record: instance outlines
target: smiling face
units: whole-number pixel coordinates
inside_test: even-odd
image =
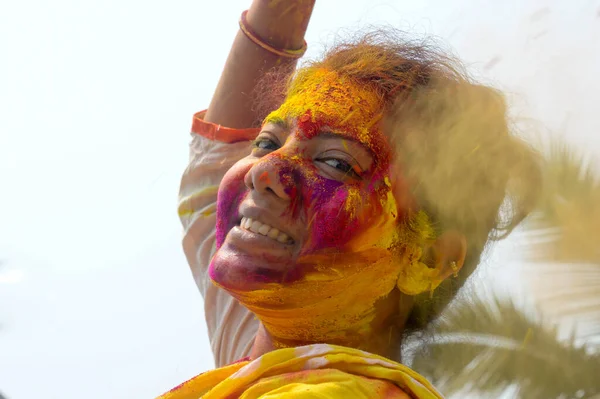
[[[373,91],[328,70],[317,70],[306,76],[278,110],[269,115],[253,145],[251,154],[234,165],[225,176],[219,188],[217,211],[217,251],[208,270],[214,282],[236,295],[275,286],[290,286],[310,281],[341,280],[348,275],[355,275],[358,269],[390,257],[389,249],[394,241],[396,224],[399,217],[389,178],[390,160],[390,147],[379,127],[382,103]]]

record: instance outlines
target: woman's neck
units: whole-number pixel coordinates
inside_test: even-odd
[[[304,263],[299,263],[295,266],[304,272],[303,277],[292,282],[265,284],[261,290],[229,291],[260,320],[262,326],[258,333],[253,354],[257,356],[274,349],[324,343],[350,347],[388,356],[398,348],[404,322],[408,312],[402,308],[401,299],[406,299],[396,287],[398,271],[402,266],[387,250],[375,248],[360,253],[338,254],[335,263],[327,256],[315,257]]]
[[[397,318],[398,312],[398,294],[393,293],[378,301],[370,312],[368,311],[361,314],[350,314],[346,312],[333,312],[328,315],[328,322],[321,326],[311,326],[302,328],[297,321],[279,319],[280,323],[272,324],[277,319],[269,318],[269,323],[261,321],[250,356],[254,359],[270,351],[282,348],[303,346],[312,344],[325,343],[355,348],[388,357],[398,358],[402,325]],[[316,319],[323,319],[323,315],[311,314]],[[340,324],[344,324],[346,328],[340,329]]]

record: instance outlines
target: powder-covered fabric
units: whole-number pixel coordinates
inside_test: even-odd
[[[190,159],[181,181],[178,212],[184,229],[183,248],[197,285],[204,299],[204,309],[210,342],[217,368],[249,355],[258,327],[258,320],[243,306],[225,291],[213,285],[208,276],[208,267],[211,259],[215,252],[215,234],[217,193],[220,182],[227,171],[238,160],[250,154],[251,149],[250,142],[258,133],[259,129],[232,129],[203,121],[204,111],[194,115],[190,148]]]
[[[318,344],[299,347],[282,349],[270,352],[253,361],[241,362],[201,374],[191,379],[159,397],[159,399],[218,399],[229,398],[252,399],[289,399],[293,398],[370,399],[382,398],[389,399],[438,399],[442,397],[425,378],[406,366],[377,355],[351,348],[325,344]]]

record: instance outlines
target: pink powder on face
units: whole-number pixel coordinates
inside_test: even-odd
[[[373,194],[358,189],[360,197],[353,197],[349,193],[352,188],[345,185],[341,185],[331,190],[331,193],[316,192],[313,198],[313,218],[318,221],[311,226],[310,250],[315,251],[329,248],[333,248],[344,251],[346,245],[369,227],[371,217],[375,212],[377,207],[367,208],[363,204],[378,201]]]
[[[212,261],[209,270],[209,277],[223,286],[231,284],[238,289],[250,283],[290,282],[301,278],[312,265],[303,263],[300,257],[316,254],[337,253],[351,251],[362,238],[364,233],[380,220],[383,210],[382,204],[391,189],[383,183],[389,163],[373,161],[374,169],[369,175],[369,181],[354,179],[340,181],[322,176],[320,168],[311,157],[303,151],[304,146],[291,144],[283,150],[270,153],[258,160],[241,167],[234,166],[225,176],[219,188],[217,202],[216,243],[218,250],[222,246],[228,233],[240,221],[239,206],[252,191],[244,184],[244,178],[260,162],[263,169],[257,177],[261,183],[280,184],[287,198],[272,199],[264,198],[263,206],[273,200],[273,204],[281,205],[281,201],[287,201],[287,206],[280,216],[283,221],[306,229],[301,242],[302,246],[293,259],[277,259],[263,253],[246,254],[228,250],[226,257],[219,259],[216,265]],[[321,124],[311,121],[308,114],[304,119],[298,122],[297,140],[308,140],[321,130]],[[274,195],[273,192],[255,193],[251,196]]]
[[[289,205],[281,217],[293,223],[305,223],[309,231],[307,235],[308,241],[301,250],[304,255],[320,250],[332,248],[342,250],[349,241],[363,230],[369,227],[369,217],[381,212],[380,199],[384,194],[379,183],[381,172],[376,175],[365,185],[359,181],[343,182],[321,176],[311,160],[277,153],[273,153],[260,162],[270,162],[272,170],[277,170],[279,181],[288,197]],[[219,249],[228,232],[239,220],[239,206],[250,191],[244,184],[244,175],[240,174],[233,177],[226,177],[219,188],[217,206],[216,244]],[[358,198],[349,196],[349,189],[361,194]],[[262,179],[269,179],[268,175],[263,174]]]
[[[374,188],[360,189],[360,182],[343,182],[323,177],[318,174],[315,168],[308,168],[292,164],[281,168],[280,177],[286,185],[285,190],[290,200],[290,205],[283,217],[299,220],[307,224],[308,233],[308,240],[302,248],[302,255],[310,254],[320,250],[329,249],[343,250],[345,245],[363,230],[369,227],[369,215],[382,209],[376,205],[366,207],[362,204],[381,203],[378,199],[380,194]],[[358,198],[350,198],[349,192],[352,188],[362,195]]]

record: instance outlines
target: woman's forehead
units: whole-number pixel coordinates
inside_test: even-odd
[[[330,134],[339,135],[363,145],[381,161],[389,162],[390,152],[390,145],[381,128],[384,108],[384,101],[373,87],[357,80],[323,68],[319,68],[305,71],[292,84],[292,88],[284,102],[279,108],[268,115],[264,122],[273,124],[277,128],[283,129],[288,132],[292,130],[311,138],[317,135]]]
[[[312,123],[318,123],[329,126],[333,129],[340,129],[366,136],[368,132],[381,118],[383,103],[375,91],[368,85],[340,75],[335,72],[323,69],[318,69],[305,74],[298,82],[292,84],[293,88],[282,105],[268,116],[266,121],[287,121],[295,119],[301,122],[307,122],[306,118],[310,118]]]
[[[361,142],[356,136],[346,131],[340,129],[336,129],[332,126],[324,125],[319,126],[319,130],[313,136],[309,137],[299,128],[297,119],[282,120],[276,119],[275,120],[267,121],[263,124],[262,130],[271,132],[283,136],[288,139],[294,135],[301,139],[316,138],[323,140],[332,139],[340,139],[345,142],[355,143],[367,147],[366,143]]]

